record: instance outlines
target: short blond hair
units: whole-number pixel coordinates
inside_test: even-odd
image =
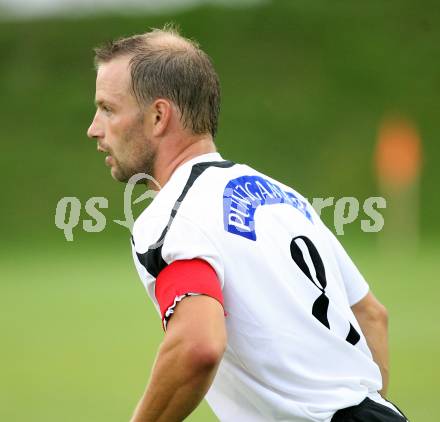
[[[208,55],[199,47],[198,43],[182,36],[174,25],[168,24],[161,29],[153,29],[148,32],[114,40],[100,47],[94,49],[96,66],[108,62],[117,57],[125,55],[130,55],[131,88],[134,95],[140,105],[145,105],[157,98],[166,98],[172,101],[178,108],[181,114],[184,127],[188,127],[196,134],[210,133],[214,138],[217,131],[220,108],[220,85],[218,76]]]

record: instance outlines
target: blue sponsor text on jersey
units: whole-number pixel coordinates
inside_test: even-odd
[[[312,217],[306,202],[297,197],[294,193],[284,190],[276,184],[260,176],[242,176],[228,182],[225,188],[223,196],[224,222],[224,227],[226,231],[246,238],[252,240],[256,241],[255,221],[254,217],[257,207],[263,205],[280,204],[280,203],[292,206],[302,213],[308,219],[312,222]]]

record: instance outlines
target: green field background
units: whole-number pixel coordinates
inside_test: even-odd
[[[127,421],[145,385],[162,333],[160,322],[138,278],[132,262],[128,231],[111,220],[123,218],[123,186],[112,180],[95,143],[84,136],[94,112],[93,47],[109,39],[144,31],[172,20],[178,24],[185,35],[197,39],[212,58],[222,80],[222,111],[217,144],[223,157],[248,164],[296,188],[309,198],[354,196],[360,200],[380,195],[373,169],[373,156],[378,130],[383,119],[396,113],[406,116],[417,125],[424,147],[423,171],[420,181],[420,231],[418,239],[402,234],[397,241],[385,244],[387,222],[382,233],[362,233],[359,220],[346,227],[346,235],[339,237],[390,313],[391,379],[389,396],[416,422],[436,422],[436,403],[440,376],[439,277],[440,228],[438,222],[440,168],[439,126],[440,100],[440,9],[436,2],[402,0],[358,2],[278,0],[250,8],[202,7],[165,16],[154,15],[114,16],[0,22],[0,98],[2,195],[0,211],[1,244],[0,249],[0,421],[67,422]],[[85,233],[80,225],[74,229],[74,242],[67,242],[54,222],[56,203],[64,196],[77,196],[83,204],[94,195],[109,199],[106,229],[99,233]],[[205,404],[187,419],[194,422],[216,421]],[[329,208],[323,216],[332,229],[333,215]],[[90,218],[82,210],[81,219]]]

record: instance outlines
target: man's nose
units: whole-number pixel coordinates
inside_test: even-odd
[[[103,131],[100,127],[97,121],[96,115],[95,115],[92,122],[89,127],[87,131],[87,135],[90,139],[94,139],[103,137]]]

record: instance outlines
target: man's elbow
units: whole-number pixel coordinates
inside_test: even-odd
[[[226,348],[226,342],[218,341],[214,342],[200,341],[198,342],[190,342],[185,346],[184,351],[185,356],[184,361],[189,368],[196,372],[209,372],[217,368],[222,358]]]
[[[365,297],[365,298],[353,306],[352,309],[355,315],[359,322],[363,322],[371,324],[380,325],[387,327],[388,325],[388,318],[389,320],[388,312],[385,306],[380,302],[370,293]]]
[[[382,304],[378,302],[370,311],[369,314],[369,318],[373,321],[386,327],[388,326],[388,323],[389,317],[387,308]]]

